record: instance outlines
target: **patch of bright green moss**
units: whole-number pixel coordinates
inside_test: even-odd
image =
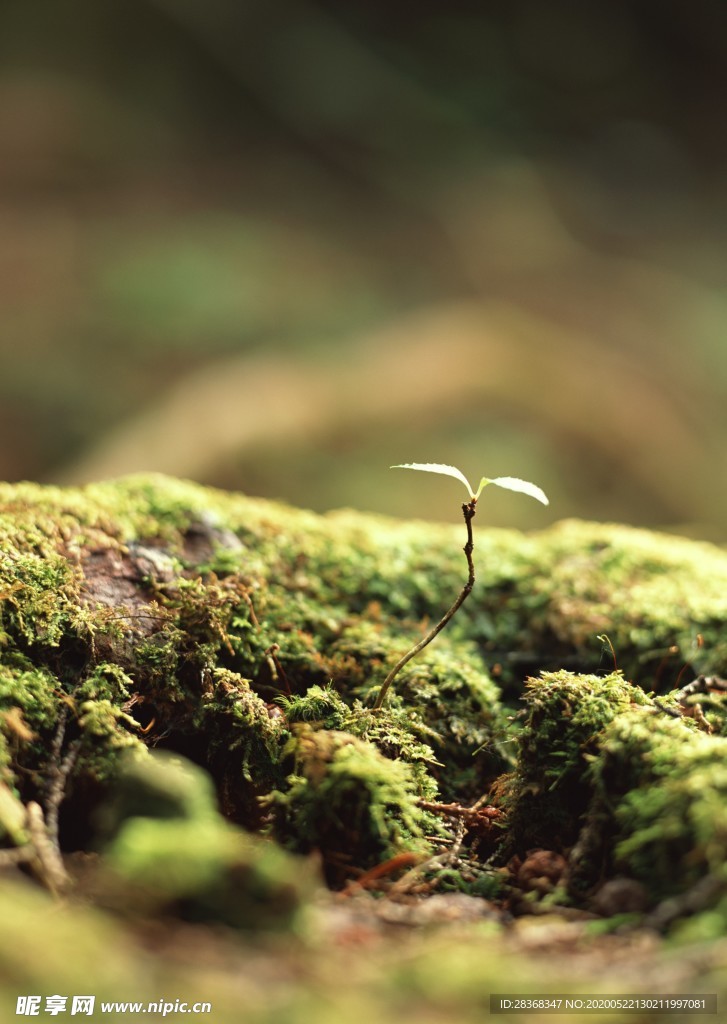
[[[665,924],[702,910],[713,924],[718,907],[727,906],[727,738],[700,730],[695,719],[673,716],[676,705],[673,695],[661,702],[673,710],[671,716],[617,672],[605,677],[574,675],[561,671],[528,681],[526,692],[527,712],[519,738],[520,752],[516,770],[504,788],[509,809],[506,849],[523,853],[530,847],[562,850],[570,855],[568,893],[576,902],[586,899],[598,882],[615,873],[642,883],[653,908],[665,900],[675,901],[659,911]]]
[[[101,836],[107,840],[118,834],[130,818],[148,818],[161,821],[178,820],[202,822],[216,819],[218,814],[216,797],[211,777],[196,765],[177,755],[164,752],[142,753],[133,750],[120,760],[120,770],[111,789],[110,797],[97,813],[97,824]]]
[[[70,696],[59,679],[46,669],[34,667],[25,655],[6,656],[6,662],[0,665],[0,760],[7,781],[26,799],[40,799],[49,781],[49,757],[53,749],[61,718],[65,719],[68,742],[77,742],[83,771],[98,780],[113,774],[115,759],[121,751],[140,746],[134,720],[121,709],[125,691],[121,680],[126,677],[114,666],[99,667],[94,680],[90,677]],[[55,769],[69,748],[66,742],[55,755]],[[83,699],[93,693],[96,699]]]
[[[144,915],[172,912],[190,921],[216,921],[242,929],[291,928],[303,902],[313,891],[314,869],[272,843],[250,835],[228,824],[216,810],[211,780],[200,768],[179,758],[149,757],[128,762],[118,781],[115,805],[106,812],[116,833],[106,849],[106,863],[123,883],[123,906],[126,911]]]
[[[600,752],[589,773],[611,812],[614,826],[612,838],[613,859],[617,868],[642,882],[655,900],[683,893],[708,874],[722,880],[727,892],[727,738],[706,734],[694,728],[691,722],[676,720],[643,708],[616,718],[603,735]]]
[[[443,766],[436,758],[431,744],[441,742],[441,736],[426,725],[416,709],[403,706],[399,703],[388,706],[375,714],[358,699],[348,706],[330,684],[324,688],[314,685],[304,695],[278,698],[278,702],[283,710],[289,726],[304,722],[316,729],[343,731],[370,742],[390,760],[403,762],[410,768],[418,796],[425,799],[435,799],[439,789],[432,773]]]
[[[318,723],[321,727],[329,729],[341,729],[344,723],[350,717],[350,709],[330,683],[327,687],[314,686],[309,688],[305,694],[278,697],[278,702],[284,710],[288,723],[292,725],[299,723]]]
[[[519,753],[516,770],[508,785],[509,819],[509,845],[523,852],[532,847],[563,849],[575,841],[593,792],[587,773],[590,761],[597,754],[603,731],[614,719],[628,712],[631,707],[646,703],[644,692],[626,681],[618,671],[607,676],[577,675],[562,671],[527,680],[524,697],[528,709],[519,738]]]
[[[231,818],[253,828],[260,824],[261,818],[259,799],[284,782],[286,771],[283,761],[284,747],[289,735],[285,720],[275,705],[268,705],[252,689],[249,682],[230,670],[218,668],[208,673],[198,705],[192,714],[192,727],[189,732],[189,745],[213,774],[224,811]]]
[[[274,835],[289,848],[298,852],[320,851],[329,881],[339,883],[354,876],[356,869],[367,869],[404,851],[426,852],[430,847],[424,836],[435,820],[419,807],[416,782],[411,770],[404,762],[386,759],[373,744],[346,733],[333,730],[315,730],[302,724],[297,727],[290,749],[296,767],[285,790],[274,793],[271,798]]]
[[[648,691],[668,692],[687,663],[693,673],[724,673],[727,662],[727,552],[713,545],[628,527],[567,521],[539,536],[540,574],[533,578],[533,586],[545,599],[535,627],[552,632],[553,639],[582,654],[582,672],[591,664],[596,669],[598,657],[593,638],[606,632],[614,648],[617,662],[624,675]]]

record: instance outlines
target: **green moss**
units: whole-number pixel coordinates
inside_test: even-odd
[[[519,739],[519,753],[516,770],[508,786],[508,801],[510,805],[508,845],[523,852],[529,847],[544,846],[549,849],[561,849],[574,843],[593,792],[593,785],[588,779],[586,770],[591,759],[597,754],[603,731],[616,717],[625,714],[634,705],[647,703],[645,695],[616,672],[604,677],[574,674],[562,671],[527,680],[524,696],[527,712]]]
[[[0,709],[5,713],[0,720],[0,727],[9,743],[14,744],[18,750],[25,749],[33,739],[22,731],[12,727],[13,716],[7,717],[15,710],[20,711],[26,727],[33,732],[41,732],[52,727],[57,717],[57,695],[60,685],[59,680],[46,669],[34,667],[31,662],[22,657],[17,656],[0,665]]]
[[[107,699],[86,701],[78,706],[78,723],[82,738],[81,769],[99,781],[114,777],[118,769],[118,756],[126,751],[137,749],[140,745],[140,740],[131,730],[135,728],[137,722]]]
[[[122,681],[127,677],[114,666],[102,666],[80,686],[73,697],[67,695],[61,681],[46,669],[31,667],[26,657],[17,654],[7,657],[6,663],[0,666],[0,763],[4,768],[6,780],[27,800],[41,798],[51,775],[67,752],[69,741],[78,743],[78,771],[98,781],[114,775],[117,755],[123,750],[141,746],[136,734],[137,724],[121,707],[126,691]],[[61,717],[66,723],[66,737],[72,737],[53,754]],[[97,699],[82,699],[93,693]]]
[[[675,720],[646,709],[625,714],[614,721],[604,735],[598,758],[589,771],[613,817],[613,858],[617,868],[642,881],[655,900],[684,892],[708,874],[723,879],[727,888],[724,865],[727,860],[727,739],[699,732],[684,720]]]
[[[727,896],[722,896],[714,905],[703,911],[692,916],[686,916],[676,921],[671,929],[670,938],[675,944],[686,945],[693,944],[703,948],[708,944],[723,939],[727,931]]]
[[[444,766],[436,759],[431,743],[441,743],[440,735],[427,726],[415,709],[402,706],[390,706],[375,714],[356,699],[351,707],[345,703],[330,683],[326,688],[313,686],[302,696],[281,697],[278,701],[290,726],[306,722],[318,729],[342,730],[370,742],[391,761],[400,761],[410,766],[418,797],[433,800],[439,790],[431,773]]]
[[[3,595],[1,627],[6,644],[11,636],[16,636],[29,646],[58,646],[69,618],[69,612],[78,583],[72,568],[63,556],[55,552],[45,551],[41,554],[30,552],[16,553],[0,561],[0,591]]]
[[[336,884],[350,877],[352,868],[368,868],[405,850],[427,851],[428,845],[424,837],[434,819],[418,807],[416,782],[411,770],[405,763],[386,759],[374,745],[345,732],[316,730],[301,724],[296,730],[290,749],[296,770],[288,780],[287,789],[271,796],[274,835],[285,845],[298,852],[320,851],[328,879]]]
[[[345,703],[330,683],[327,687],[312,686],[302,695],[283,696],[277,699],[284,712],[289,724],[304,723],[319,723],[321,727],[329,729],[340,729],[350,715],[350,708]]]
[[[216,796],[211,777],[203,770],[186,759],[165,752],[143,753],[132,751],[120,760],[119,771],[112,787],[110,797],[100,809],[96,818],[100,834],[107,839],[118,834],[126,822],[132,818],[150,818],[158,820],[177,820],[202,822],[217,819],[218,815]]]
[[[273,844],[244,834],[220,821],[216,824],[193,821],[165,821],[137,818],[129,821],[107,853],[108,864],[125,883],[126,908],[145,915],[174,912],[186,920],[217,922],[241,929],[293,928],[302,903],[312,893],[313,869]]]
[[[105,861],[117,878],[110,881],[111,904],[127,913],[147,915],[171,912],[192,921],[215,921],[242,929],[291,928],[302,904],[314,888],[314,870],[273,844],[247,834],[229,825],[218,813],[211,778],[197,766],[177,756],[157,756],[127,759],[115,785],[113,802],[104,809],[101,830],[112,837],[105,850]]]
[[[428,760],[445,797],[470,795],[475,799],[485,784],[508,764],[505,716],[497,688],[487,674],[476,645],[443,636],[404,669],[397,682],[397,693],[385,710],[381,729],[370,722],[363,726],[366,735],[388,753],[408,761]],[[295,661],[296,671],[307,660],[311,678],[328,677],[327,700],[336,700],[327,716],[319,705],[324,690],[316,684],[301,697],[281,698],[287,714],[292,709],[291,721],[323,720],[327,728],[342,728],[363,736],[362,723],[349,715],[358,698],[370,705],[372,693],[412,639],[403,644],[400,638],[387,632],[382,622],[359,622],[340,629],[337,638],[327,639],[325,633],[313,633],[302,658],[299,651]],[[290,648],[283,639],[278,657],[289,665]],[[411,756],[414,742],[426,742],[428,749]],[[401,711],[395,730],[389,711]],[[447,772],[437,771],[446,764]],[[314,704],[311,694],[319,695]],[[338,696],[331,697],[333,687]]]
[[[713,915],[715,898],[727,890],[727,855],[727,739],[700,731],[692,718],[671,718],[617,672],[607,677],[575,676],[562,672],[529,681],[526,688],[527,714],[521,733],[518,765],[505,790],[510,806],[506,850],[540,846],[570,852],[569,896],[577,901],[586,900],[594,884],[615,872],[643,883],[653,905],[670,898],[678,900],[664,917],[666,923],[702,908]],[[707,878],[710,888],[703,908],[696,893]],[[673,707],[673,696],[663,702]]]
[[[425,726],[435,733],[430,741],[437,759],[446,769],[434,772],[445,798],[476,799],[487,787],[489,782],[513,762],[507,731],[507,713],[500,699],[499,691],[484,667],[480,656],[473,643],[448,641],[427,650],[423,657],[415,659],[406,666],[397,680],[398,700],[406,707],[414,707]]]
[[[405,763],[411,771],[416,788],[417,795],[423,799],[431,800],[436,798],[439,792],[438,777],[445,765],[437,760],[433,747],[441,745],[441,736],[426,724],[417,710],[400,704],[388,707],[375,714],[368,708],[356,703],[344,722],[345,729],[355,735],[372,743],[388,759]]]
[[[266,826],[259,798],[276,791],[287,841],[307,848],[329,836],[333,851],[367,865],[429,832],[415,805],[421,795],[465,802],[479,798],[514,760],[512,713],[526,676],[567,665],[584,675],[553,672],[527,688],[528,707],[517,769],[509,782],[512,838],[516,845],[572,843],[592,810],[596,779],[585,771],[610,723],[644,700],[643,690],[668,691],[684,668],[683,682],[699,671],[726,674],[727,554],[715,547],[615,526],[567,522],[535,536],[475,527],[476,586],[471,597],[442,635],[404,669],[384,714],[371,717],[366,708],[390,667],[452,602],[466,576],[462,526],[397,522],[350,512],[321,516],[157,476],[138,476],[76,490],[0,484],[0,764],[6,784],[24,800],[40,798],[72,743],[82,741],[68,789],[78,818],[89,786],[100,801],[126,747],[166,746],[211,769],[224,815],[254,829]],[[351,786],[352,838],[326,819],[324,802],[310,774],[301,734],[289,749],[290,729],[308,722],[318,726],[307,742],[331,768],[331,797]],[[603,632],[608,634],[624,676],[600,677]],[[708,719],[721,729],[721,701],[705,697]],[[601,846],[608,849],[608,825],[599,831]],[[380,806],[390,807],[382,834]],[[54,747],[63,718],[66,737]],[[613,824],[606,803],[597,812]]]
[[[134,687],[134,683],[130,676],[118,665],[106,662],[101,662],[94,667],[78,686],[74,688],[73,694],[76,701],[96,701],[102,699],[118,703],[128,700]]]
[[[727,553],[713,545],[626,527],[568,521],[543,535],[541,572],[532,584],[546,599],[538,625],[583,654],[582,670],[586,670],[589,662],[596,668],[597,652],[592,639],[605,631],[613,644],[618,664],[626,676],[647,690],[668,691],[687,662],[698,672],[720,672],[727,662],[727,638],[723,629],[727,614]]]
[[[488,869],[469,866],[461,868],[443,868],[428,876],[437,892],[459,892],[489,900],[496,900],[504,895],[505,889],[501,875]]]
[[[213,774],[217,782],[219,796],[227,816],[250,827],[258,827],[261,822],[259,798],[284,783],[286,771],[283,761],[284,747],[289,735],[285,721],[274,705],[268,706],[251,688],[249,681],[226,669],[215,669],[210,673],[197,707],[191,716],[192,726],[187,743]]]
[[[0,781],[0,841],[12,846],[23,846],[28,840],[26,829],[26,813],[24,807],[18,798],[5,783]]]

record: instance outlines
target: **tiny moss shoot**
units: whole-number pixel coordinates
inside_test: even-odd
[[[460,608],[473,589],[475,578],[474,565],[472,555],[474,546],[473,541],[472,520],[476,513],[477,500],[485,486],[492,484],[514,491],[525,493],[546,505],[550,502],[542,489],[527,481],[512,477],[489,478],[482,477],[476,492],[462,472],[454,466],[430,463],[397,464],[389,468],[405,468],[451,476],[461,481],[469,492],[470,500],[461,505],[467,531],[467,541],[463,549],[467,560],[468,570],[467,581],[453,604],[435,626],[396,663],[383,682],[373,707],[374,712],[380,710],[389,688],[401,669],[437,636]]]

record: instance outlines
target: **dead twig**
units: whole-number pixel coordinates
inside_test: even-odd
[[[421,861],[421,856],[413,852],[403,852],[377,865],[365,872],[356,879],[348,883],[346,887],[341,893],[341,897],[350,897],[359,891],[373,887],[377,883],[399,870],[417,864]]]
[[[479,800],[475,805],[469,807],[454,803],[447,804],[435,803],[422,800],[417,802],[421,808],[431,812],[462,820],[469,830],[489,830],[493,821],[501,817],[502,813],[498,808],[488,805],[482,807]]]
[[[29,861],[32,869],[39,879],[53,895],[59,895],[68,887],[69,879],[59,852],[56,846],[50,837],[41,806],[35,802],[30,802],[27,806],[26,828],[29,834],[33,855]]]
[[[31,843],[27,843],[20,847],[0,850],[0,869],[18,866],[22,864],[32,861],[35,856],[35,849]]]
[[[66,730],[68,709],[64,708],[61,713],[51,749],[49,772],[50,779],[45,800],[45,822],[48,838],[58,855],[60,855],[58,828],[59,807],[65,797],[67,781],[76,763],[81,745],[80,738],[71,743],[65,756],[61,760],[61,753]]]
[[[678,709],[664,705],[660,700],[656,699],[652,702],[660,711],[674,718],[689,717],[694,718],[699,726],[706,732],[712,732],[711,727],[704,715],[701,703],[693,698],[701,694],[708,696],[714,694],[722,695],[727,694],[727,681],[719,677],[699,675],[694,680],[677,691],[676,695],[679,702]]]

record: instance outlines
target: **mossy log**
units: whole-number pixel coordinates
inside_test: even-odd
[[[687,891],[703,877],[714,875],[727,846],[727,812],[710,828],[707,787],[724,797],[721,697],[712,693],[698,719],[687,717],[671,691],[699,675],[723,677],[727,668],[727,554],[714,546],[613,525],[565,522],[535,535],[475,526],[476,585],[472,597],[445,631],[402,671],[381,714],[370,711],[377,690],[391,665],[451,603],[466,577],[462,525],[398,522],[348,511],[322,516],[162,477],[143,476],[68,490],[25,484],[0,486],[0,829],[7,850],[21,848],[27,839],[23,808],[38,804],[57,827],[61,850],[85,849],[96,841],[99,811],[129,751],[168,750],[184,755],[211,773],[223,817],[246,830],[270,832],[292,852],[318,851],[329,881],[338,886],[403,851],[431,852],[444,826],[435,809],[445,801],[465,807],[487,794],[502,814],[480,856],[519,854],[536,844],[569,858],[572,883],[564,899],[586,901],[606,870],[650,882],[646,860],[658,853],[666,802],[692,807],[664,840],[681,858],[672,878],[665,867],[649,886],[649,903]],[[673,745],[673,767],[663,765],[655,752],[666,736]]]

